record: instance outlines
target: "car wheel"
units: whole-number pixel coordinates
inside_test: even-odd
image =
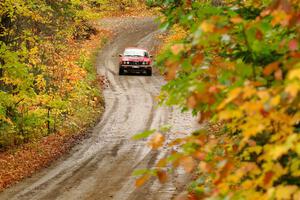
[[[124,75],[124,71],[122,67],[120,67],[119,70],[119,75]]]
[[[146,73],[147,73],[148,76],[152,76],[152,69],[147,69]]]

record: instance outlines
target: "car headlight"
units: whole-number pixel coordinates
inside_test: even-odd
[[[126,64],[130,64],[130,62],[128,60]]]

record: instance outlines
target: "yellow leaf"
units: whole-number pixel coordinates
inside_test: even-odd
[[[300,112],[297,112],[292,118],[292,119],[291,123],[294,124],[298,124],[296,123],[300,122]]]
[[[293,185],[283,186],[281,185],[276,188],[276,190],[275,195],[277,200],[288,200],[292,199],[293,192],[294,193],[295,193],[298,187]]]
[[[268,187],[266,194],[268,200],[274,198],[275,190],[275,188],[273,187]]]
[[[219,119],[222,120],[226,120],[234,118],[241,118],[243,115],[241,111],[239,110],[223,110],[225,111],[221,111],[218,116],[219,116]]]
[[[260,112],[263,108],[263,104],[259,101],[253,101],[251,102],[245,102],[240,108],[248,114],[249,116],[254,115],[260,113]],[[255,125],[254,123],[253,125]]]
[[[245,124],[247,125],[242,126],[243,131],[243,135],[247,138],[252,137],[250,136],[255,136],[257,134],[261,132],[265,129],[265,126],[263,124],[259,124],[259,121],[257,121],[255,125],[254,123],[253,126],[250,122],[250,124]]]
[[[270,105],[274,107],[278,105],[279,105],[279,104],[281,100],[281,99],[280,95],[277,95],[271,99]]]
[[[215,25],[207,22],[208,21],[203,21],[201,25],[201,29],[205,32],[213,32],[215,27]]]
[[[245,87],[243,91],[243,98],[245,99],[253,97],[253,95],[255,95],[257,91],[252,87]]]
[[[287,153],[288,149],[289,148],[284,145],[280,146],[275,146],[270,153],[270,154],[272,158],[273,159],[275,160],[282,156],[283,154]]]
[[[266,91],[262,90],[263,91],[258,91],[257,94],[262,101],[263,102],[267,102],[270,98],[270,93]]]
[[[156,163],[156,167],[163,168],[161,167],[166,167],[167,165],[167,159],[163,158],[164,159],[159,160],[157,164]]]
[[[298,155],[300,155],[300,144],[297,144],[295,150]]]
[[[218,106],[218,110],[219,110],[223,109],[226,105],[238,97],[242,91],[242,89],[240,88],[237,88],[233,89],[233,90],[229,92],[228,97]]]
[[[300,199],[300,191],[299,190],[293,194],[293,199],[298,200],[296,199]]]
[[[293,84],[289,84],[285,89],[285,92],[289,94],[291,98],[295,98],[297,95],[300,89],[300,85],[297,83],[291,83]]]
[[[241,186],[243,187],[241,188],[248,189],[252,188],[254,184],[253,181],[247,180],[243,182]]]
[[[300,175],[300,169],[299,171],[300,165],[300,160],[296,159],[292,159],[290,166],[290,169],[292,176],[297,177],[299,177]]]
[[[294,69],[289,72],[288,77],[289,80],[296,79],[300,79],[300,68],[296,69]]]

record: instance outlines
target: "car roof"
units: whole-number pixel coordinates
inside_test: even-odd
[[[143,48],[132,47],[128,47],[124,49],[127,50],[136,50],[147,51],[147,50]]]

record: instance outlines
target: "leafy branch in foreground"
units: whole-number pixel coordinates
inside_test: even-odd
[[[168,45],[167,49],[159,56],[157,64],[165,71],[166,77],[169,81],[162,89],[161,96],[161,102],[170,105],[180,105],[184,110],[191,109],[200,116],[199,122],[210,122],[206,128],[195,132],[190,135],[172,142],[168,145],[171,153],[157,163],[156,170],[164,170],[181,166],[189,173],[193,173],[197,175],[189,187],[190,197],[196,199],[300,199],[300,137],[299,133],[300,115],[300,57],[299,44],[300,38],[299,1],[276,0],[274,1],[223,1],[221,5],[217,7],[206,1],[163,1],[165,8],[164,26],[180,26],[188,35]]]

